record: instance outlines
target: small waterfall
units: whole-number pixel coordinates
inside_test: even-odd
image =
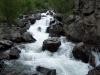
[[[86,75],[88,72],[89,71],[88,64],[82,63],[84,62],[74,60],[71,55],[72,50],[74,46],[74,44],[70,42],[67,41],[65,37],[60,37],[61,41],[61,45],[58,51],[54,53],[50,53],[49,51],[42,51],[41,47],[42,48],[43,41],[48,38],[49,38],[49,34],[45,32],[47,31],[46,30],[50,23],[50,21],[54,19],[52,16],[48,15],[45,14],[47,13],[43,13],[40,15],[44,16],[39,20],[37,20],[35,24],[31,25],[31,27],[27,31],[31,33],[32,35],[37,41],[34,43],[25,44],[25,49],[24,47],[21,51],[21,54],[19,59],[15,61],[13,61],[14,65],[18,64],[19,63],[21,64],[20,67],[17,66],[19,65],[15,66],[21,69],[19,70],[22,71],[21,68],[22,65],[30,68],[25,70],[27,72],[35,72],[37,66],[40,66],[53,69],[56,69],[57,73],[57,75]],[[25,69],[25,68],[26,67],[22,68]],[[30,73],[29,75],[31,75]],[[17,63],[14,63],[15,62]]]

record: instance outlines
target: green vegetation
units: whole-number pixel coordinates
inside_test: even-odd
[[[73,2],[73,0],[0,0],[0,20],[4,20],[9,24],[13,24],[11,23],[15,22],[19,15],[20,15],[27,12],[27,13],[31,11],[39,10],[44,9],[52,9],[56,11],[57,12],[65,14],[68,14],[72,12]]]
[[[72,11],[73,4],[73,0],[49,0],[49,3],[51,7],[55,10],[60,13],[70,13],[68,12]]]
[[[15,21],[15,20],[20,13],[21,11],[21,7],[20,0],[0,0],[0,14],[1,12],[0,17],[1,15],[3,19],[6,20],[8,24],[10,24]]]

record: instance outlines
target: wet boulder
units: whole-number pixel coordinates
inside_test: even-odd
[[[42,50],[47,50],[51,52],[56,52],[60,46],[61,44],[61,42],[59,38],[57,37],[54,37],[50,38],[46,40],[44,40],[42,48]]]
[[[96,20],[95,16],[94,14],[87,16],[84,16],[84,18],[80,17],[82,16],[77,15],[69,19],[71,20],[67,21],[66,25],[65,25],[64,29],[66,33],[66,35],[68,38],[69,39],[76,42],[83,42],[81,41],[89,43],[88,42],[94,43],[98,42],[96,41],[97,39],[97,34],[96,30],[97,32],[97,27],[95,23],[97,23]]]
[[[63,24],[61,22],[57,21],[57,22],[51,25],[49,25],[51,26],[47,28],[47,31],[51,37],[60,37],[63,33],[64,32],[63,28]]]
[[[37,40],[35,39],[34,39],[32,35],[28,32],[25,32],[22,36],[23,41],[21,42],[30,43],[35,42]]]
[[[12,42],[8,40],[4,40],[0,41],[0,51],[3,51],[8,49],[12,47],[13,46],[13,42]]]
[[[50,27],[51,26],[47,27],[46,32],[47,33],[49,33]]]
[[[32,25],[33,24],[36,22],[36,18],[35,18],[32,16],[31,15],[28,19]]]
[[[29,19],[31,24],[33,24],[37,21],[33,18],[31,18]]]
[[[50,25],[54,24],[56,21],[57,20],[52,20],[51,22],[50,20]]]
[[[19,32],[14,32],[16,33],[12,33],[8,39],[15,43],[31,43],[36,41],[29,32],[25,32],[22,34]]]
[[[9,51],[7,50],[8,51],[0,52],[0,62],[1,60],[5,60],[9,59]]]
[[[18,59],[20,56],[21,51],[16,47],[12,47],[10,50],[9,55],[9,60]]]
[[[81,60],[85,63],[89,63],[91,66],[95,67],[96,66],[95,59],[95,58],[91,51],[91,48],[87,46],[82,42],[80,43],[78,43],[74,48],[72,52],[72,53],[75,58],[75,59],[80,60]]]
[[[22,41],[22,37],[20,32],[13,32],[15,33],[11,33],[8,39],[16,43],[21,43]]]
[[[100,65],[95,68],[89,71],[87,75],[100,75]]]
[[[37,66],[36,70],[44,75],[56,75],[56,70],[54,69],[49,69],[44,67],[38,66]]]
[[[29,16],[28,16],[27,20],[30,21],[31,24],[33,24],[37,21],[35,20],[40,20],[41,18],[41,14],[39,13],[37,14],[32,14]]]
[[[0,68],[3,66],[4,62],[5,61],[0,61]]]
[[[25,18],[20,21],[21,25],[25,25],[24,26],[28,24],[29,24],[29,22],[28,18]]]

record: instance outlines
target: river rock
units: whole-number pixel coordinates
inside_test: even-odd
[[[13,46],[13,42],[8,40],[4,40],[0,41],[0,51],[4,51],[7,50]]]
[[[4,61],[1,61],[0,59],[0,72],[2,72],[4,68]]]
[[[14,42],[17,43],[21,43],[22,41],[22,37],[20,32],[14,32],[16,33],[12,33],[9,37],[8,39],[9,39]]]
[[[9,51],[7,50],[8,51],[0,52],[0,60],[5,60],[9,59]]]
[[[34,24],[36,21],[36,19],[32,17],[30,17],[29,20],[31,24]]]
[[[87,75],[100,75],[100,65],[95,68],[89,71]]]
[[[91,53],[91,48],[87,46],[84,46],[86,45],[82,42],[80,43],[78,43],[74,48],[72,52],[74,57],[75,57],[75,59],[81,60],[85,63],[89,63],[91,66],[95,67],[96,66],[95,59],[94,55]]]
[[[54,20],[50,21],[50,25],[54,24],[56,22],[57,21]]]
[[[8,39],[15,43],[31,43],[36,41],[29,32],[25,32],[22,34],[19,32],[14,32],[16,33],[12,33],[9,37],[10,38],[6,38]]]
[[[28,43],[26,42],[31,43],[36,41],[36,39],[34,39],[32,35],[28,32],[25,32],[22,36],[23,42]]]
[[[54,69],[49,69],[44,67],[38,66],[37,66],[36,70],[44,75],[56,75],[56,70]]]
[[[20,56],[21,51],[16,47],[12,47],[10,50],[9,55],[9,60],[16,59],[18,59]]]
[[[51,26],[47,28],[47,32],[49,32],[49,36],[52,37],[61,37],[59,36],[63,35],[64,32],[62,23],[58,21],[57,22],[51,25],[49,25]]]
[[[60,46],[61,44],[61,42],[59,38],[57,37],[54,37],[50,38],[46,40],[44,40],[42,48],[42,50],[47,50],[51,52],[56,52]]]
[[[72,19],[65,24],[66,28],[65,27],[66,36],[70,38],[71,39],[78,41],[76,42],[81,42],[81,41],[89,43],[97,44],[99,43],[100,45],[100,38],[97,37],[100,37],[100,17],[99,19],[100,12],[99,14],[100,10],[99,8],[100,6],[100,1],[98,0],[94,1],[96,0],[86,0],[88,1],[80,0],[76,0],[74,1],[75,3],[75,9],[74,11],[78,13],[74,13],[74,15]]]
[[[25,19],[20,20],[20,24],[26,26],[28,23],[29,25],[29,19],[27,18],[23,18]]]

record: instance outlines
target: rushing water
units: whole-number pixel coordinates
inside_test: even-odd
[[[37,20],[35,24],[30,27],[27,31],[31,33],[32,35],[37,41],[34,43],[25,44],[25,48],[21,49],[21,54],[19,59],[18,60],[9,62],[8,64],[16,68],[17,66],[19,73],[20,71],[20,74],[18,75],[21,75],[21,71],[22,72],[26,72],[28,73],[29,71],[29,75],[31,75],[30,71],[31,72],[35,72],[36,69],[34,69],[38,66],[40,66],[52,69],[56,69],[57,73],[57,75],[86,75],[88,72],[89,71],[88,64],[82,63],[84,62],[74,60],[74,58],[72,58],[71,52],[74,46],[74,44],[70,42],[67,41],[65,37],[60,37],[61,41],[61,45],[58,51],[54,53],[50,53],[49,51],[43,51],[41,50],[43,42],[45,39],[49,38],[49,34],[47,32],[46,34],[46,29],[49,25],[50,21],[53,20],[53,17],[49,15],[46,15],[46,13],[42,13],[43,17],[39,20]],[[38,29],[41,28],[40,30]],[[13,66],[12,64],[13,62]]]

